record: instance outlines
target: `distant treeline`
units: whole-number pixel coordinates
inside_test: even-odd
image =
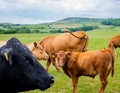
[[[110,18],[112,19],[107,19],[101,22],[101,24],[106,25],[119,26],[120,26],[120,18],[118,19],[114,19]]]
[[[0,34],[8,34],[21,33],[31,33],[31,30],[26,28],[18,28],[20,29],[16,28],[14,29],[12,28],[8,29],[4,29],[0,28]]]
[[[73,32],[75,31],[79,31],[83,30],[84,31],[88,31],[92,30],[97,29],[100,27],[98,26],[83,26],[83,27],[71,28],[68,29]]]
[[[85,26],[81,27],[73,28],[68,28],[71,32],[80,31],[88,31],[92,30],[97,29],[100,27],[98,26]],[[50,30],[50,33],[62,33],[65,32],[60,29],[55,29],[57,30]]]
[[[4,25],[4,28],[0,28],[0,34],[9,34],[22,33],[62,33],[65,31],[62,31],[62,28],[57,28],[59,29],[55,28],[57,29],[53,28],[46,28],[51,30],[48,31],[44,31],[44,32],[39,29],[34,29],[34,30],[24,26],[19,27],[17,24],[17,28],[14,24],[14,28],[12,24],[12,26],[10,25]],[[87,26],[83,25],[83,27],[71,28],[68,29],[73,32],[75,31],[79,31],[82,30],[87,31],[95,29],[98,29],[100,27],[96,26]],[[45,29],[46,30],[45,26],[44,28],[43,26],[42,30]]]

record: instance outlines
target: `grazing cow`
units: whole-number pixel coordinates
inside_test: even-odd
[[[36,89],[44,90],[52,86],[54,82],[54,80],[53,76],[50,75],[37,60],[33,55],[31,51],[23,44],[16,38],[11,38],[5,45],[0,48],[0,92],[3,93],[14,93],[18,92],[31,90]]]
[[[40,44],[37,44],[37,42],[33,42],[35,43],[26,44],[26,45],[29,49],[30,50],[31,50],[34,56],[39,60],[46,60],[50,57],[48,55]]]
[[[59,67],[57,65],[55,61],[55,58],[53,54],[61,50],[66,51],[74,51],[78,52],[76,51],[80,52],[80,51],[82,52],[87,51],[88,45],[88,38],[87,34],[83,31],[78,31],[71,33],[73,32],[67,31],[70,33],[66,33],[60,34],[56,36],[50,36],[43,39],[37,44],[40,44],[45,50],[47,54],[48,52],[49,58],[47,61],[47,65],[46,69],[48,70],[49,65],[52,63],[54,65],[55,65],[56,68],[59,72]]]
[[[99,50],[84,52],[68,52],[60,51],[57,53],[56,54],[59,67],[60,66],[61,66],[65,74],[67,75],[72,79],[73,85],[74,88],[73,93],[77,93],[77,85],[79,76],[88,76],[94,78],[98,74],[100,78],[101,83],[101,87],[99,93],[103,93],[108,82],[108,76],[111,71],[112,73],[112,78],[114,74],[114,47],[112,46],[109,47],[111,48],[102,49],[104,50]]]
[[[110,44],[113,44],[115,48],[120,47],[120,35],[115,35],[117,36],[112,37],[109,42],[109,43],[108,47]]]

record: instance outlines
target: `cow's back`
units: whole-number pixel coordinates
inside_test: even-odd
[[[53,45],[52,44],[55,37],[56,36],[51,36],[44,38],[39,42],[40,46],[41,44],[42,46],[48,54],[54,51]]]
[[[96,75],[97,73],[97,71],[102,70],[103,72],[106,71],[111,68],[112,64],[113,62],[114,64],[114,56],[112,54],[110,49],[102,49],[104,50],[99,50],[86,52],[81,53],[83,52],[79,53],[79,54],[78,58],[77,63],[80,69],[82,75],[82,72],[83,72],[84,75],[88,75],[92,74],[92,76]],[[85,71],[81,71],[84,70],[85,67],[86,68],[87,68],[89,69],[85,69],[85,70]]]
[[[29,50],[33,51],[31,50],[34,48],[34,44],[32,43],[28,44],[25,45],[29,48]]]
[[[6,41],[0,41],[0,47],[1,47],[6,44]]]
[[[61,51],[59,50],[68,51],[72,51],[70,52],[75,51],[80,51],[78,52],[83,51],[85,50],[86,52],[88,45],[88,37],[86,33],[82,31],[76,31],[78,32],[73,32],[74,35],[76,35],[74,36],[69,33],[66,33],[58,35],[54,38],[53,43],[54,44],[52,44],[56,52]],[[76,36],[77,36],[78,37],[74,37]]]

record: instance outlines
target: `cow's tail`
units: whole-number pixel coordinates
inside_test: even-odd
[[[79,39],[86,39],[86,42],[84,44],[82,51],[83,52],[87,51],[87,46],[88,48],[87,44],[88,46],[88,40],[87,39],[89,39],[87,35],[86,34],[81,37],[79,37],[75,35],[69,30],[66,28],[67,29],[64,31],[69,33],[75,37]]]
[[[114,75],[114,55],[115,54],[111,53],[112,57],[112,66],[111,77],[115,76]]]
[[[85,35],[81,37],[79,37],[73,34],[70,30],[66,29],[65,32],[67,32],[74,36],[75,37],[79,39],[89,38]]]
[[[113,78],[114,74],[114,61],[112,61],[112,73],[111,75]],[[113,60],[114,60],[114,59],[113,58]]]
[[[114,60],[115,54],[115,47],[113,43],[109,43],[108,46],[108,47],[110,50],[111,55],[112,59],[112,68],[111,75],[113,78],[114,74],[114,62],[115,58]]]

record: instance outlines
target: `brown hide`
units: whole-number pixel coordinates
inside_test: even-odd
[[[55,56],[54,58],[53,54],[61,50],[66,51],[77,51],[75,52],[79,51],[80,52],[87,51],[88,45],[88,38],[87,34],[83,31],[75,31],[77,32],[73,32],[73,33],[75,36],[74,36],[69,33],[65,33],[54,36],[50,36],[43,39],[38,43],[45,49],[45,50],[48,54],[49,55],[49,59],[47,61],[47,69],[46,67],[47,71],[49,66],[52,62],[53,66],[54,64],[56,68],[59,72],[59,69],[55,61]],[[79,38],[74,37],[77,36]]]
[[[45,49],[45,50],[49,55],[54,52],[54,49],[52,45],[53,41],[55,37],[56,36],[49,36],[44,38],[38,43]]]
[[[47,53],[45,51],[41,45],[35,42],[33,43],[31,43],[26,45],[31,51],[35,57],[39,60],[47,60],[49,57]]]
[[[56,36],[54,40],[53,41],[52,45],[53,45],[55,51],[57,52],[61,50],[66,51],[81,51],[82,52],[87,51],[88,45],[87,46],[88,41],[88,37],[86,33],[82,31],[75,31],[77,32],[73,32],[73,33],[75,36],[74,36],[69,33],[59,34],[61,35]],[[74,37],[76,36],[79,37],[79,38]]]
[[[120,35],[115,35],[117,36],[112,37],[109,42],[109,46],[108,44],[109,47],[112,43],[115,48],[120,47]]]
[[[56,54],[58,63],[58,65],[62,67],[64,72],[65,72],[65,74],[69,76],[72,80],[74,89],[73,92],[73,93],[77,93],[77,89],[78,77],[81,76],[88,76],[94,78],[98,73],[100,78],[101,83],[101,87],[99,93],[103,93],[108,81],[107,78],[108,80],[108,76],[111,70],[112,72],[112,77],[114,74],[114,57],[113,50],[109,48],[106,49],[93,51],[85,52],[66,52],[60,51]]]

